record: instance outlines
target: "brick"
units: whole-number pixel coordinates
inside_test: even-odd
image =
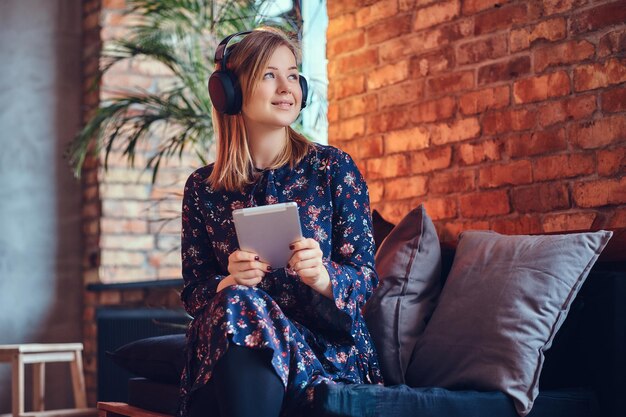
[[[486,166],[479,170],[479,178],[478,185],[483,188],[493,188],[505,185],[514,185],[527,184],[532,182],[532,166],[530,162],[526,160],[522,160],[520,161],[510,162],[502,164]]]
[[[379,106],[381,110],[397,106],[403,106],[413,102],[420,101],[423,96],[424,84],[423,80],[412,80],[410,81],[401,83],[382,89],[378,90]]]
[[[362,51],[356,52],[352,54],[340,57],[336,60],[337,64],[337,75],[349,73],[357,71],[362,71],[369,68],[377,66],[378,62],[377,49],[368,49]],[[370,77],[368,74],[368,84]]]
[[[457,205],[456,200],[449,198],[430,198],[423,202],[426,211],[431,219],[435,221],[445,219],[449,219],[457,217]]]
[[[527,6],[524,1],[520,4],[511,4],[479,15],[475,17],[475,28],[474,33],[477,35],[485,34],[499,30],[509,28],[519,23],[523,23],[527,21]]]
[[[618,53],[622,52],[626,50],[626,29],[620,29],[608,33],[601,37],[598,43],[598,57],[605,57],[609,55]]]
[[[406,214],[416,207],[411,199],[402,201],[387,203],[380,204],[377,208],[383,217],[392,223],[398,224],[406,215]]]
[[[378,107],[378,100],[376,95],[363,95],[349,98],[340,102],[340,115],[342,119],[344,119],[376,111]]]
[[[411,16],[407,14],[403,15],[395,16],[375,24],[367,29],[367,39],[368,45],[374,45],[410,32],[411,26]]]
[[[436,145],[440,145],[467,140],[476,137],[480,134],[481,128],[477,118],[467,118],[448,123],[442,123],[433,127],[432,134],[432,142]]]
[[[570,204],[567,184],[558,182],[556,183],[551,183],[532,185],[528,187],[522,187],[514,188],[511,193],[513,209],[519,213],[540,212],[551,212],[557,210],[569,208]]]
[[[531,66],[530,57],[528,56],[520,56],[508,60],[482,66],[478,70],[478,85],[484,85],[501,81],[508,81],[530,73]]]
[[[413,24],[413,30],[418,31],[452,20],[460,14],[460,0],[447,0],[438,2],[430,6],[419,9],[415,12],[415,18]]]
[[[411,121],[416,124],[421,123],[449,119],[456,113],[456,103],[454,97],[447,96],[440,99],[429,101],[419,103],[412,107],[411,112]]]
[[[462,44],[457,47],[457,63],[460,65],[471,63],[475,63],[504,56],[507,54],[507,37],[504,33],[476,41],[472,41]]]
[[[566,213],[561,213],[549,214],[544,217],[543,224],[543,231],[547,233],[553,232],[589,230],[592,228],[593,223],[597,216],[597,214],[592,212],[571,212]]]
[[[583,208],[598,207],[610,205],[618,205],[626,203],[626,176],[619,179],[607,179],[576,183],[573,186],[573,197],[577,206]]]
[[[359,8],[356,13],[356,23],[357,27],[363,27],[380,20],[396,15],[398,11],[397,0],[381,0],[369,6]]]
[[[352,119],[345,120],[338,123],[333,124],[329,126],[328,131],[328,136],[334,140],[346,140],[353,139],[358,136],[362,136],[365,132],[365,120],[363,116],[359,116]]]
[[[104,217],[100,221],[102,234],[144,234],[148,233],[148,224],[147,220],[139,219],[115,219]]]
[[[604,64],[598,63],[583,65],[574,68],[574,85],[575,91],[582,91],[605,87],[615,84],[619,84],[626,81],[626,59],[609,59]]]
[[[496,161],[501,159],[501,154],[503,146],[501,142],[494,140],[488,140],[473,144],[469,144],[467,143],[459,145],[457,153],[460,165],[472,165],[479,164],[483,162]]]
[[[431,178],[429,184],[429,194],[443,194],[447,195],[452,193],[461,192],[469,192],[475,188],[475,174],[474,170],[459,170],[455,169],[454,171],[439,173]]]
[[[580,13],[570,16],[570,29],[572,34],[579,34],[597,30],[614,25],[623,24],[626,20],[626,0],[620,0],[588,9]]]
[[[105,9],[122,9],[126,8],[126,0],[102,0],[102,8]]]
[[[384,112],[379,112],[376,114],[368,115],[366,125],[367,125],[366,134],[379,133],[383,133],[392,130],[402,129],[407,125],[411,117],[409,109],[405,109],[401,106],[400,108]]]
[[[444,75],[432,78],[427,81],[429,95],[441,95],[470,89],[474,87],[474,71],[464,71]]]
[[[349,13],[354,11],[365,3],[366,4],[371,3],[371,1],[367,2],[363,2],[362,0],[345,0],[340,2],[336,1],[333,1],[327,4],[327,12],[329,17],[334,18],[337,16],[344,14]]]
[[[494,216],[508,214],[510,210],[509,198],[506,190],[495,190],[491,191],[477,192],[465,195],[459,196],[459,207],[461,215],[468,218],[482,218],[490,216]]]
[[[526,133],[509,137],[506,143],[506,152],[511,158],[516,158],[553,153],[554,152],[563,151],[567,149],[567,141],[565,135],[564,129],[555,129],[547,131],[537,131],[530,133]]]
[[[539,124],[543,127],[570,120],[580,120],[590,117],[595,111],[597,107],[595,95],[584,95],[557,101],[553,101],[538,107],[537,112],[539,119]]]
[[[535,181],[541,181],[574,177],[584,175],[590,175],[594,173],[595,169],[595,162],[592,154],[561,154],[557,155],[547,156],[538,158],[533,161],[533,171]]]
[[[365,92],[365,75],[357,75],[353,76],[335,80],[330,79],[332,84],[335,88],[335,99],[341,99],[350,96],[356,95]]]
[[[462,114],[467,115],[482,113],[490,109],[496,109],[508,106],[510,99],[510,90],[508,85],[493,88],[489,88],[464,94],[459,99],[459,109]]]
[[[515,82],[514,86],[513,95],[516,103],[526,103],[546,100],[550,98],[558,97],[566,95],[570,93],[570,83],[568,74],[564,71],[560,71],[554,73],[526,79]]]
[[[503,4],[508,2],[508,0],[463,0],[462,11],[463,15],[472,15],[478,12],[492,8],[499,8]]]
[[[369,73],[367,79],[367,85],[369,91],[400,82],[407,79],[409,75],[409,60],[405,60],[397,63],[383,66]]]
[[[626,138],[626,115],[615,115],[613,116],[606,116],[600,119],[582,123],[571,125],[568,131],[568,136],[572,142],[582,149],[591,149],[603,147],[615,143],[623,142]]]
[[[340,107],[337,101],[332,101],[328,103],[327,118],[329,123],[337,122],[339,119]]]
[[[152,203],[145,201],[114,200],[113,200],[102,200],[102,216],[109,218],[129,218],[134,219],[144,217],[149,212]]]
[[[558,45],[543,47],[534,51],[534,67],[536,72],[542,72],[547,68],[554,66],[564,65],[582,61],[593,57],[595,52],[594,45],[584,39],[580,41],[569,41]]]
[[[366,178],[369,192],[370,198],[371,203],[376,203],[382,201],[384,192],[384,187],[385,181],[370,181],[369,178]]]
[[[455,58],[453,49],[450,47],[445,47],[436,51],[427,53],[415,58],[411,62],[410,74],[411,78],[417,78],[424,77],[428,75],[434,75],[440,73],[447,72],[455,67]]]
[[[427,51],[437,49],[450,44],[460,39],[470,36],[473,32],[473,25],[471,21],[467,20],[463,20],[428,30],[414,33],[409,36],[405,36],[390,40],[379,45],[380,47],[380,59],[384,62],[391,62],[407,56],[411,57],[419,55]]]
[[[328,40],[327,53],[329,57],[335,57],[342,54],[356,51],[365,46],[365,30],[354,30]]]
[[[145,254],[138,252],[134,252],[119,250],[103,250],[101,256],[101,265],[106,266],[130,266],[141,267],[145,263],[146,259]]]
[[[552,42],[566,38],[567,28],[567,23],[565,19],[561,17],[543,21],[537,24],[510,31],[510,49],[512,53],[527,49],[539,41],[547,41]]]
[[[378,158],[369,159],[365,161],[368,178],[374,179],[391,178],[402,176],[407,176],[410,172],[409,154],[397,154],[395,155],[386,156]]]
[[[545,16],[549,16],[555,14],[578,8],[583,5],[587,3],[587,0],[543,0],[543,5]]]
[[[458,240],[459,235],[462,231],[469,230],[489,230],[489,221],[463,221],[455,220],[455,221],[438,225],[440,224],[436,224],[440,238],[441,242],[454,242]]]
[[[537,116],[536,111],[523,108],[516,110],[506,110],[490,112],[485,114],[482,122],[483,134],[490,135],[513,131],[527,130],[535,127]]]
[[[100,191],[101,198],[106,199],[135,199],[139,200],[149,198],[150,190],[149,186],[138,184],[105,184],[101,184]]]
[[[358,140],[358,146],[359,150],[358,154],[360,158],[366,158],[379,157],[384,154],[383,135],[377,135],[364,138]]]
[[[599,176],[614,176],[626,172],[626,148],[622,147],[619,148],[597,151],[597,171]]]
[[[495,219],[492,221],[490,229],[499,233],[516,235],[529,234],[537,234],[543,231],[540,220],[537,215],[522,215],[520,216]]]
[[[626,110],[626,87],[622,87],[610,91],[606,91],[602,92],[601,97],[602,107],[603,111],[611,113],[618,112],[622,112]]]
[[[119,305],[121,302],[121,290],[106,290],[99,293],[99,305]]]
[[[614,212],[606,228],[611,229],[626,228],[626,207],[621,208],[617,208]]]
[[[329,20],[328,24],[327,33],[326,32],[327,39],[331,40],[340,35],[352,30],[356,27],[356,20],[354,14],[350,13],[351,14],[344,14]]]
[[[134,250],[148,250],[154,248],[154,236],[148,235],[105,235],[107,234],[101,236],[101,241],[100,245],[102,249]]]
[[[414,197],[421,196],[426,193],[426,176],[413,176],[409,177],[388,179],[385,184],[385,199],[392,200],[404,199]]]
[[[394,131],[392,131],[384,135],[384,145],[385,153],[389,154],[394,153],[420,150],[428,147],[430,143],[430,132],[428,128],[424,126],[420,126],[412,128]]]
[[[423,151],[415,152],[410,154],[410,164],[411,172],[415,174],[420,174],[430,172],[449,167],[451,160],[451,148],[449,147],[429,149]]]

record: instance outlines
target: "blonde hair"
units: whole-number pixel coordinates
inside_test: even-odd
[[[216,190],[235,191],[241,191],[243,187],[253,182],[253,176],[254,166],[248,143],[244,122],[241,113],[234,115],[229,115],[217,112],[214,107],[212,113],[213,123],[217,140],[217,152],[214,167],[208,179],[209,184]],[[254,30],[231,48],[227,63],[228,68],[235,73],[240,83],[244,101],[251,97],[273,53],[281,46],[287,46],[293,53],[298,63],[300,59],[300,53],[297,45],[278,29],[267,27],[263,27]],[[306,155],[312,145],[304,136],[296,132],[290,126],[286,127],[288,139],[285,146],[269,168],[274,169],[289,163],[291,169]]]

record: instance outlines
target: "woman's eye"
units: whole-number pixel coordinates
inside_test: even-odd
[[[292,74],[288,77],[293,80],[297,80],[298,78],[298,74]]]
[[[269,79],[274,78],[274,74],[270,72],[264,74],[263,79]]]

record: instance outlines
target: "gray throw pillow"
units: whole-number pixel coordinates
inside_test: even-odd
[[[416,346],[412,361],[407,371],[407,383],[412,386],[438,386],[451,389],[498,390],[510,395],[519,415],[524,416],[529,413],[538,394],[540,372],[544,361],[544,353],[550,346],[556,333],[565,319],[571,304],[596,260],[613,233],[606,231],[544,236],[506,236],[491,232],[469,231],[461,234],[453,265],[432,318]]]
[[[404,383],[404,375],[416,342],[423,330],[434,308],[441,289],[441,254],[439,240],[433,223],[426,213],[424,207],[422,205],[408,213],[405,217],[386,237],[376,255],[375,261],[380,284],[365,306],[364,316],[378,354],[385,383],[391,385]]]

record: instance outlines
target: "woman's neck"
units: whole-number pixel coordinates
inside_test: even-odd
[[[286,128],[281,128],[281,129],[261,131],[260,129],[253,129],[247,132],[249,148],[256,168],[265,168],[273,163],[286,144],[288,137]]]

